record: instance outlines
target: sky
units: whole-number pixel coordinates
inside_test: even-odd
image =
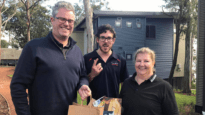
[[[161,6],[165,4],[166,3],[162,0],[105,0],[109,2],[109,3],[108,7],[112,9],[110,10],[117,11],[142,11],[151,12],[155,11],[158,12],[162,11],[162,10]],[[45,2],[42,5],[46,7],[47,5],[54,6],[54,4],[62,0],[49,0]],[[74,3],[79,3],[79,0],[64,0],[68,2],[69,2],[74,5]],[[8,42],[9,41],[7,36],[5,35],[6,36],[1,38],[5,40]]]
[[[105,0],[109,2],[109,5],[108,6],[112,9],[110,10],[123,11],[162,11],[161,7],[160,6],[165,4],[166,3],[162,0]],[[52,6],[57,2],[61,0],[50,0],[44,3],[47,5],[51,5]],[[68,2],[72,3],[74,6],[74,3],[79,3],[79,0],[65,0]]]

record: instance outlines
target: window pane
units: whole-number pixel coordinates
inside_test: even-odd
[[[150,36],[148,37],[152,38],[155,38],[155,26],[150,26]]]
[[[121,27],[121,21],[115,21],[115,26],[117,27]]]
[[[149,38],[149,26],[146,26],[146,38]]]
[[[129,28],[133,27],[132,26],[132,22],[126,22],[126,26]]]

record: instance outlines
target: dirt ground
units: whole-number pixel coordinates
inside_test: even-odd
[[[11,78],[7,76],[9,75],[13,75],[15,68],[16,67],[0,67],[0,93],[4,98],[0,97],[1,101],[0,99],[0,110],[3,108],[1,108],[2,106],[5,110],[4,112],[6,113],[0,113],[0,115],[9,115],[8,112],[10,111],[11,115],[16,115],[15,109],[11,98],[10,91],[10,86]],[[9,105],[9,111],[7,111],[8,109],[6,109],[7,105],[8,107]],[[5,97],[7,101],[6,103],[4,99]],[[8,105],[7,104],[8,102]]]

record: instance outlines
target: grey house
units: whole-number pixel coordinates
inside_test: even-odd
[[[162,76],[163,79],[167,79],[169,76],[170,70],[172,65],[173,55],[173,39],[174,31],[173,33],[174,26],[174,22],[172,17],[168,15],[161,12],[135,12],[115,11],[94,11],[93,16],[93,22],[94,34],[96,34],[97,28],[101,25],[105,24],[109,24],[114,27],[117,35],[115,43],[113,46],[113,51],[126,59],[127,63],[128,70],[130,75],[132,75],[135,71],[134,63],[133,59],[133,55],[136,50],[142,47],[148,47],[154,50],[156,54],[156,72],[158,76]],[[74,32],[76,36],[83,34],[84,38],[83,40],[84,42],[84,47],[83,51],[85,55],[88,52],[86,51],[87,47],[87,36],[85,23],[85,19],[84,19],[76,26]]]
[[[196,88],[196,100],[195,111],[199,113],[202,113],[202,111],[204,112],[203,115],[205,114],[205,4],[205,0],[199,0],[198,5],[198,36],[198,40],[197,59],[197,71]]]

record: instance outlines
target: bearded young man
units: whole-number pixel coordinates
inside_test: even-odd
[[[85,64],[90,83],[89,86],[92,92],[92,96],[95,100],[103,96],[112,97],[116,98],[119,97],[119,87],[120,83],[122,84],[125,79],[129,77],[126,64],[126,60],[121,57],[117,55],[113,52],[112,47],[115,42],[116,38],[116,34],[114,30],[111,26],[107,24],[108,25],[103,25],[98,28],[98,31],[96,35],[96,39],[99,46],[99,48],[88,54],[84,55]]]

